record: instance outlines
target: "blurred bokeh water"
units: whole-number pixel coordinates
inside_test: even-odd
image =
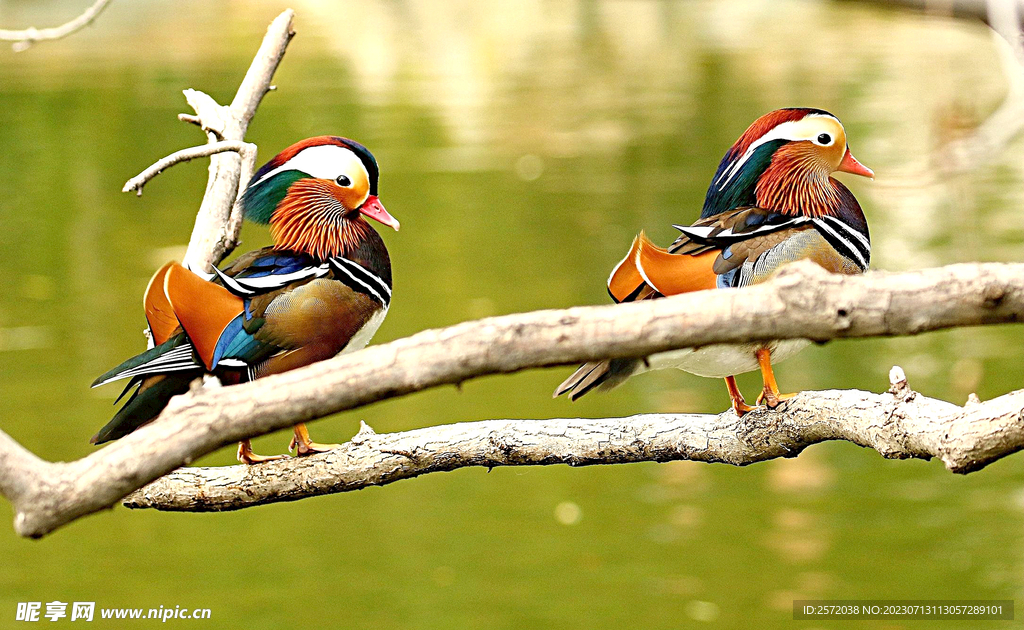
[[[675,237],[670,224],[695,220],[709,180],[723,152],[755,117],[779,106],[827,108],[845,121],[856,156],[878,174],[875,182],[846,178],[869,216],[875,268],[905,270],[963,261],[1021,261],[1024,256],[1024,148],[1018,139],[972,171],[949,174],[937,158],[942,143],[963,136],[998,106],[1008,88],[995,37],[982,25],[840,1],[468,0],[296,0],[296,36],[249,133],[265,160],[296,139],[326,133],[355,137],[373,150],[382,166],[381,199],[403,225],[401,233],[384,233],[395,265],[395,301],[376,343],[481,316],[606,302],[604,279],[640,228],[663,244]],[[843,625],[791,621],[793,598],[1024,598],[1024,475],[1017,455],[966,477],[952,476],[938,462],[890,461],[848,443],[814,446],[798,458],[741,468],[694,464],[460,470],[355,493],[217,515],[161,514],[120,509],[90,517],[35,543],[0,534],[0,628],[13,624],[17,601],[96,601],[99,607],[210,607],[217,628],[341,627],[486,628],[822,628]],[[0,50],[0,278],[0,427],[43,458],[68,461],[89,454],[88,437],[110,417],[117,387],[89,390],[92,378],[143,347],[140,296],[154,268],[183,252],[206,181],[203,163],[174,167],[149,184],[141,200],[119,192],[123,182],[159,157],[203,140],[196,129],[175,120],[188,86],[228,102],[268,23],[284,6],[275,2],[117,1],[86,32],[18,54]],[[679,373],[655,373],[573,405],[549,396],[567,368],[484,379],[395,400],[317,422],[311,430],[319,441],[346,441],[364,420],[379,432],[478,419],[625,415],[646,411],[719,411],[729,404],[723,383]],[[905,339],[846,341],[810,348],[778,369],[785,389],[858,388],[883,391],[891,365],[902,365],[917,391],[962,404],[971,391],[986,399],[1024,386],[1020,326],[961,330]],[[0,21],[7,28],[62,23],[87,3],[3,0]],[[287,434],[257,439],[258,452],[283,452]],[[269,243],[265,229],[248,226],[243,250]],[[199,463],[220,466],[234,461],[226,448]],[[919,622],[876,622],[856,627],[925,627]],[[753,396],[759,377],[747,374],[739,383]],[[0,523],[13,515],[4,501]]]

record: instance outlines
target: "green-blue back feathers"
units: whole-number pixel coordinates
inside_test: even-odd
[[[730,150],[723,159],[707,192],[701,218],[708,218],[740,207],[756,205],[756,188],[758,180],[768,167],[776,150],[787,142],[784,140],[775,140],[766,143],[757,148],[737,172],[726,183],[718,181],[729,168],[733,167],[736,161],[742,157]]]

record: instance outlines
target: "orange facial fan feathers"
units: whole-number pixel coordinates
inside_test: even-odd
[[[338,197],[338,188],[329,182],[313,179],[302,179],[292,185],[287,195],[271,216],[270,223],[275,246],[280,249],[305,252],[321,260],[341,254],[361,242],[373,228],[360,218],[343,221],[346,209]]]
[[[805,144],[793,144],[779,149],[773,156],[770,164],[758,181],[756,187],[756,200],[759,207],[768,208],[783,214],[814,217],[833,216],[838,212],[841,201],[837,183],[831,178],[828,168],[811,152],[815,149]]]

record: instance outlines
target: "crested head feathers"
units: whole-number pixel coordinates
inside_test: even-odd
[[[727,152],[727,157],[737,157],[746,152],[754,142],[758,140],[783,123],[798,121],[810,115],[819,116],[825,116],[835,119],[835,116],[824,110],[809,108],[784,108],[767,113],[754,121]]]
[[[290,146],[266,163],[254,174],[240,200],[246,218],[258,223],[270,224],[276,247],[306,252],[318,258],[337,255],[357,246],[370,228],[360,216],[360,211],[397,229],[397,221],[390,217],[377,200],[379,168],[375,158],[365,146],[350,139],[332,136],[319,136],[300,141]]]
[[[334,161],[340,153],[329,147],[339,147],[355,155],[367,172],[370,186],[369,194],[376,195],[379,175],[379,168],[375,158],[367,148],[354,140],[335,136],[318,136],[305,139],[288,147],[262,166],[254,175],[250,181],[249,186],[259,182],[271,171],[282,170],[287,163],[292,162],[287,168],[291,170],[305,170],[310,177],[327,178],[334,179],[330,175],[338,166]],[[303,154],[303,159],[293,162]]]
[[[302,179],[320,179],[333,181],[350,190],[352,195],[338,195],[348,211],[355,210],[369,196],[377,196],[379,168],[375,158],[366,147],[350,139],[332,136],[319,136],[306,139],[291,145],[262,166],[252,177],[241,200],[247,218],[258,223],[269,223],[274,211],[280,204],[294,183]]]
[[[837,187],[842,185],[830,177],[835,170],[845,170],[863,175],[870,175],[870,170],[862,166],[849,154],[845,130],[837,117],[823,110],[807,108],[788,108],[770,112],[754,121],[724,156],[708,190],[701,217],[706,218],[743,206],[757,206],[786,214],[816,216],[837,213],[845,197]],[[858,170],[849,170],[847,164],[857,164]]]

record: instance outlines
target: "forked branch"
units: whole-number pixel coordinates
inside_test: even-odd
[[[128,180],[124,186],[122,192],[135,191],[137,195],[141,196],[145,184],[166,169],[176,164],[203,157],[208,157],[221,152],[230,151],[238,153],[243,159],[243,171],[253,172],[257,153],[257,146],[250,143],[235,141],[219,141],[213,143],[180,150],[159,160],[136,176]],[[248,179],[243,176],[242,181]]]
[[[158,419],[94,454],[69,464],[46,464],[47,472],[37,475],[29,492],[15,501],[17,532],[38,537],[69,521],[108,506],[147,483],[226,444],[385,399],[486,375],[609,357],[642,356],[678,348],[769,339],[807,338],[822,341],[834,338],[911,334],[964,325],[1016,322],[1024,318],[1024,264],[971,264],[905,273],[870,273],[863,276],[835,276],[806,261],[788,266],[767,283],[735,290],[691,293],[653,301],[519,314],[468,322],[440,330],[432,330],[246,384],[193,391],[173,399]],[[941,422],[945,415],[935,415],[930,421]]]
[[[823,342],[834,338],[907,335],[960,326],[1017,322],[1024,320],[1024,264],[969,264],[905,273],[870,273],[860,277],[834,276],[807,262],[790,265],[766,283],[737,290],[699,292],[639,303],[526,313],[475,321],[423,333],[243,385],[200,389],[174,398],[155,421],[85,458],[69,463],[45,463],[0,432],[0,491],[15,505],[15,531],[36,538],[80,517],[108,507],[152,481],[224,445],[381,400],[485,375],[612,357],[636,357],[679,348],[772,339],[806,338]],[[802,394],[777,412],[757,411],[738,421],[731,412],[718,416],[650,416],[605,420],[499,421],[432,428],[385,437],[364,432],[342,450],[298,461],[219,471],[186,471],[133,497],[129,503],[171,509],[229,509],[238,500],[228,495],[204,507],[195,498],[243,478],[259,503],[300,497],[295,486],[305,473],[327,464],[308,480],[328,492],[465,466],[548,463],[607,463],[685,458],[742,463],[791,453],[822,439],[846,439],[878,449],[886,456],[942,457],[951,469],[964,473],[1021,448],[1022,391],[964,409],[911,394],[895,383],[893,393],[829,392]],[[291,36],[291,11],[275,19],[231,106],[221,106],[204,93],[187,89],[186,98],[197,114],[184,117],[207,132],[211,175],[185,260],[195,270],[218,262],[235,244],[241,219],[234,202],[246,170],[232,143],[239,144]],[[300,475],[280,486],[269,482],[276,469]]]

